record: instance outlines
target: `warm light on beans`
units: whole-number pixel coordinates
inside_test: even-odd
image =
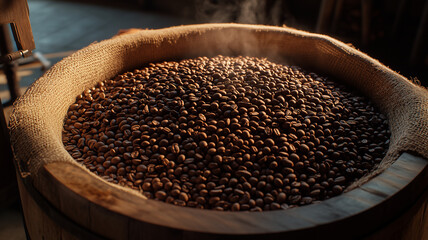
[[[70,107],[65,120],[63,138],[65,147],[72,157],[105,180],[140,191],[146,197],[177,205],[207,209],[241,211],[256,211],[280,209],[313,203],[340,194],[351,183],[370,171],[385,155],[389,142],[389,133],[386,119],[367,100],[348,91],[343,87],[332,81],[304,71],[299,68],[272,63],[265,59],[246,57],[230,57],[219,56],[212,58],[204,57],[176,62],[163,62],[120,75],[114,79],[101,82],[94,88],[84,91]]]

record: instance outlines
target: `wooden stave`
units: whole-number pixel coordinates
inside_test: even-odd
[[[278,216],[280,212],[297,217],[299,212],[309,218],[311,214],[322,218],[323,209],[332,209],[324,205],[331,205],[345,199],[342,203],[360,203],[359,209],[346,209],[345,214],[349,215],[339,220],[312,222],[312,226],[308,226],[308,219],[290,222],[295,228],[287,231],[267,232],[252,232],[245,229],[240,231],[238,221],[238,226],[230,227],[234,231],[224,232],[221,228],[192,229],[153,222],[145,216],[133,214],[132,201],[127,202],[119,201],[119,208],[112,203],[117,201],[111,186],[96,176],[74,165],[63,163],[55,163],[46,165],[35,184],[36,188],[52,205],[81,226],[89,226],[89,231],[102,236],[115,239],[158,239],[174,237],[178,239],[214,239],[218,238],[227,239],[255,239],[267,237],[275,239],[287,237],[291,238],[312,237],[328,232],[331,239],[343,239],[343,236],[357,238],[366,237],[388,223],[388,219],[395,219],[400,216],[416,201],[421,194],[428,191],[428,187],[426,183],[428,179],[428,164],[426,160],[404,153],[391,167],[359,188],[320,203],[292,209],[259,213],[229,212],[222,212],[202,210],[179,207],[153,200],[146,200],[158,207],[172,209],[176,212],[197,212],[199,219],[202,212],[211,215],[220,215],[223,223],[231,220],[223,218],[228,215],[246,215],[237,219],[257,218],[256,223],[264,222],[257,216],[264,215]],[[107,192],[92,189],[90,193],[85,190],[82,195],[81,185],[71,182],[66,182],[70,179],[63,176],[79,175],[84,174],[94,181],[96,187],[101,186],[109,188]],[[372,201],[368,204],[354,199],[365,193],[369,198],[364,201]],[[377,224],[371,225],[367,224],[361,228],[361,223],[368,219]],[[153,212],[159,215],[163,211],[158,212],[152,209],[145,209]],[[275,224],[273,220],[278,221],[272,217],[269,225]],[[400,202],[404,202],[400,208],[395,207]],[[87,211],[76,211],[76,209],[87,209]],[[137,198],[134,194],[129,194],[133,198]],[[393,209],[393,211],[385,211],[385,209]],[[378,213],[382,213],[381,218]],[[25,185],[29,185],[29,181]]]
[[[0,100],[0,154],[1,152],[0,161],[0,208],[7,207],[16,202],[17,202],[19,197],[18,192],[18,188],[15,176],[14,164],[13,159],[9,136],[4,110],[1,99]]]

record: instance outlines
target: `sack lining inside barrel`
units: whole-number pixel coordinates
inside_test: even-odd
[[[68,162],[79,165],[65,149],[62,142],[63,121],[69,107],[84,90],[92,87],[98,82],[112,78],[121,73],[151,63],[166,60],[176,60],[200,56],[231,55],[243,55],[261,57],[283,61],[327,74],[360,91],[374,103],[387,116],[391,133],[389,150],[380,165],[369,174],[351,185],[348,189],[358,186],[375,176],[389,166],[402,152],[409,151],[428,159],[428,91],[388,68],[369,56],[345,44],[327,36],[281,27],[235,24],[205,24],[174,27],[157,30],[144,30],[132,34],[119,36],[88,46],[59,62],[34,83],[15,104],[10,121],[11,141],[21,177],[36,176],[42,165],[53,162]]]

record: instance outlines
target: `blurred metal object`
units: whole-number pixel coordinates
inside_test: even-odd
[[[34,51],[36,52],[33,52],[33,56],[37,62],[38,60],[42,65],[41,69],[44,71],[48,69],[51,65],[51,63],[42,53],[38,52]]]
[[[22,57],[24,57],[23,58],[28,56],[31,55],[29,50],[21,50],[17,52],[13,52],[4,56],[1,56],[0,58],[2,59],[1,62],[12,62]]]
[[[0,18],[0,24],[5,25],[10,24],[13,34],[16,45],[17,46],[18,54],[13,52],[1,52],[2,57],[1,60],[3,62],[12,61],[20,57],[26,57],[31,55],[31,51],[35,49],[35,45],[29,18],[29,10],[28,5],[26,0],[0,0],[0,7],[1,11]],[[3,40],[2,42],[7,42]]]

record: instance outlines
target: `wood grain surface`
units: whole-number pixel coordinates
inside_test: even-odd
[[[17,185],[14,166],[13,165],[13,160],[8,131],[5,117],[2,102],[0,98],[0,207],[6,207],[18,200],[19,196],[18,194]]]
[[[12,24],[12,30],[14,34],[16,41],[17,47],[21,50],[32,50],[35,48],[35,44],[33,38],[29,17],[29,12],[28,5],[26,0],[15,0],[11,1],[1,1],[2,5],[2,14],[0,14],[0,24]]]
[[[180,207],[154,200],[147,200],[137,194],[117,190],[117,187],[109,184],[93,174],[72,164],[59,162],[46,165],[42,173],[34,184],[35,188],[50,206],[60,213],[61,217],[81,228],[86,232],[90,232],[97,236],[115,239],[282,239],[297,239],[316,238],[320,236],[327,236],[331,239],[354,239],[366,238],[373,239],[372,235],[385,239],[401,236],[395,232],[406,233],[406,238],[394,238],[398,239],[420,239],[426,230],[422,227],[427,221],[427,205],[428,161],[405,153],[388,169],[361,187],[317,204],[283,210],[260,212],[221,212]],[[43,224],[38,227],[33,224],[29,232],[43,233],[46,239],[54,239],[55,233],[45,230]],[[26,199],[23,203],[26,216],[40,215],[40,212],[34,214],[35,205],[32,199]],[[67,227],[56,224],[58,228],[70,232]],[[32,188],[27,181],[25,189]],[[31,194],[27,194],[24,198],[32,198]],[[401,228],[393,227],[399,223]]]

